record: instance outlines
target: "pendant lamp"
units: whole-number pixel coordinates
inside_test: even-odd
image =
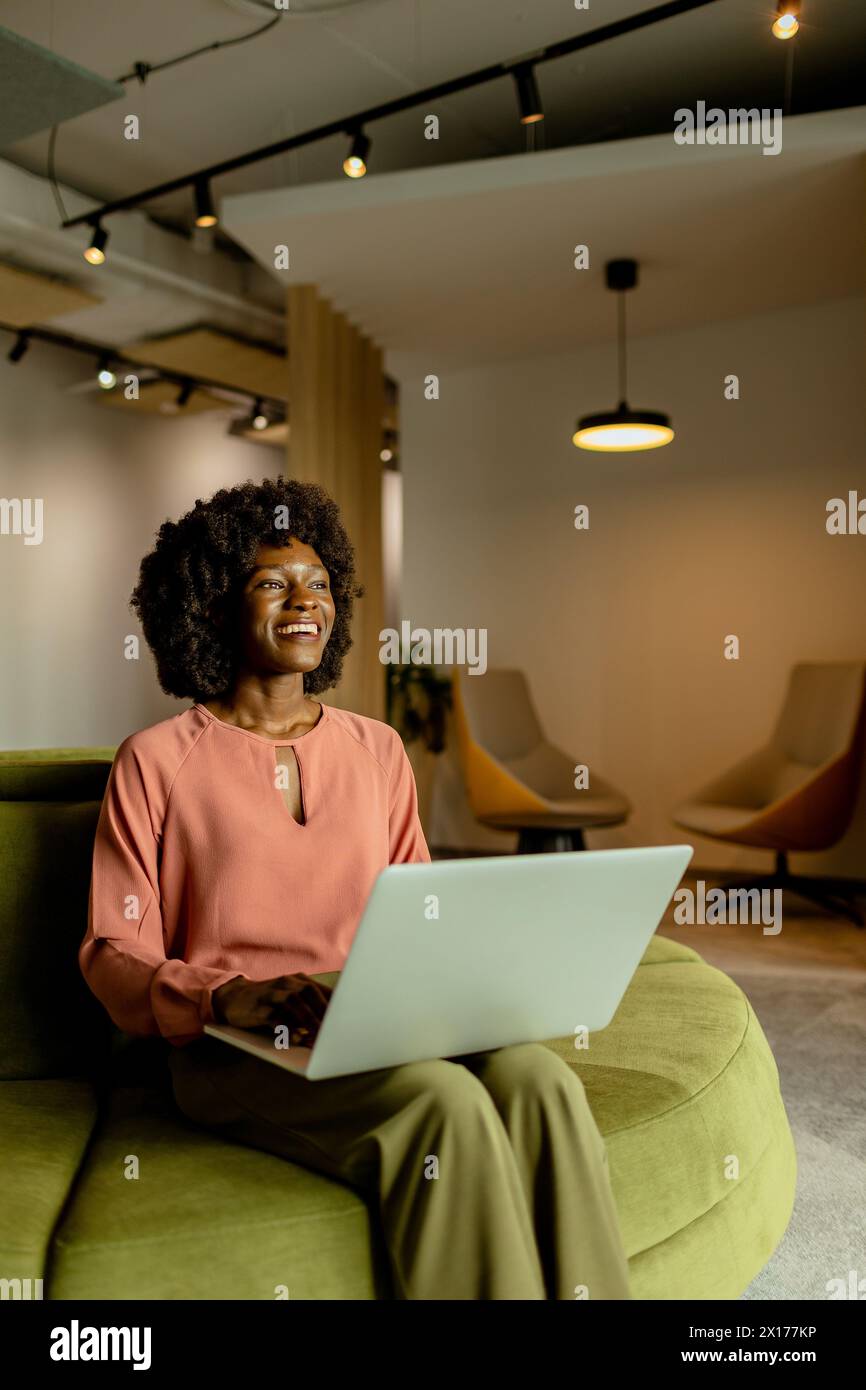
[[[631,409],[627,403],[625,292],[636,287],[638,266],[634,259],[616,259],[606,264],[606,280],[608,289],[618,292],[618,357],[620,402],[615,410],[584,416],[578,421],[572,442],[579,448],[607,452],[629,452],[661,447],[675,438],[667,415],[655,411]]]

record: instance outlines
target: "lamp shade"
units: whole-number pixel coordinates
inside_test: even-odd
[[[577,447],[602,452],[630,452],[660,447],[670,442],[675,437],[668,416],[660,412],[630,409],[625,402],[621,402],[616,410],[588,415],[579,419],[572,440]]]

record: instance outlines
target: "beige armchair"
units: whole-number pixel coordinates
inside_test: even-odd
[[[839,880],[815,879],[789,873],[787,853],[824,850],[837,842],[847,830],[858,794],[866,734],[866,662],[802,663],[793,668],[782,710],[768,743],[708,784],[675,810],[673,820],[681,828],[719,840],[773,850],[776,854],[776,873],[736,885],[787,889],[859,924],[864,923],[849,886]]]
[[[483,676],[469,676],[457,668],[453,682],[453,708],[458,750],[469,803],[477,819],[489,828],[519,832],[518,853],[583,849],[583,830],[624,822],[631,809],[625,797],[590,768],[588,789],[574,788],[577,760],[545,740],[523,672],[516,670],[488,670]]]

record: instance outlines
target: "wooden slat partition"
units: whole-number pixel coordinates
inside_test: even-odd
[[[384,668],[378,659],[380,631],[384,625],[381,517],[381,444],[384,398],[382,351],[322,298],[314,285],[291,286],[288,293],[288,330],[289,412],[288,475],[300,480],[319,482],[340,505],[343,521],[356,548],[359,577],[366,587],[365,597],[356,602],[353,626],[354,646],[346,658],[341,686],[324,694],[325,702],[382,720],[384,716]]]

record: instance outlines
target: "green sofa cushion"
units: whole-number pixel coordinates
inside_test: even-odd
[[[654,964],[668,964],[675,961],[702,962],[702,959],[695,950],[678,941],[656,934],[651,939],[641,960],[640,965],[644,966]]]
[[[703,1215],[668,1238],[630,1258],[629,1267],[632,1297],[646,1300],[736,1300],[770,1259],[788,1225],[796,1183],[796,1158],[791,1131],[771,1141],[757,1166],[720,1201]]]
[[[588,1050],[576,1051],[571,1037],[547,1042],[580,1076],[608,1151],[612,1183],[625,1246],[637,1280],[642,1255],[671,1241],[719,1207],[718,1215],[744,1207],[734,1195],[754,1177],[753,1187],[767,1186],[763,1207],[735,1220],[714,1222],[720,1245],[712,1250],[714,1292],[695,1295],[691,1262],[673,1262],[667,1274],[667,1293],[638,1293],[638,1297],[736,1297],[765,1263],[789,1221],[796,1178],[793,1142],[780,1092],[776,1064],[759,1022],[743,992],[729,977],[677,943],[669,941],[639,968],[610,1027],[590,1037]]]
[[[35,802],[94,802],[98,813],[109,775],[112,760],[95,756],[100,750],[94,750],[94,757],[77,760],[62,756],[54,750],[23,750],[19,752],[0,752],[0,801]]]
[[[611,1026],[591,1036],[588,1051],[575,1051],[573,1037],[548,1042],[581,1076],[605,1139],[635,1298],[737,1298],[768,1258],[788,1223],[795,1184],[795,1158],[772,1053],[745,996],[731,980],[677,941],[654,937]],[[127,1089],[117,1091],[57,1237],[50,1297],[66,1299],[133,1298],[271,1299],[276,1285],[287,1284],[290,1297],[308,1300],[389,1298],[387,1264],[365,1201],[346,1185],[275,1156],[226,1142],[187,1122],[174,1108],[170,1095]],[[133,1183],[123,1178],[122,1161],[129,1152],[139,1155],[142,1176]],[[738,1156],[737,1178],[725,1177],[726,1155]]]
[[[22,1080],[0,1081],[0,1162],[5,1200],[0,1205],[0,1276],[9,1279],[44,1279],[46,1256],[54,1229],[82,1159],[96,1119],[97,1103],[93,1085],[85,1079],[68,1080]]]
[[[86,927],[92,851],[99,801],[39,801],[0,799],[0,1004],[0,1078],[39,1078],[89,1074],[106,1050],[111,1027],[107,1014],[86,986],[76,956]]]
[[[48,1297],[55,1299],[189,1299],[274,1300],[278,1286],[287,1286],[289,1299],[327,1300],[391,1298],[386,1255],[364,1200],[349,1187],[276,1156],[224,1141],[189,1123],[175,1108],[172,1097],[153,1090],[115,1089],[72,1203],[56,1239]],[[123,1176],[128,1155],[139,1158],[139,1178]]]
[[[69,762],[82,762],[97,761],[112,764],[117,747],[101,746],[99,747],[77,747],[22,749],[10,749],[0,750],[0,763]]]

